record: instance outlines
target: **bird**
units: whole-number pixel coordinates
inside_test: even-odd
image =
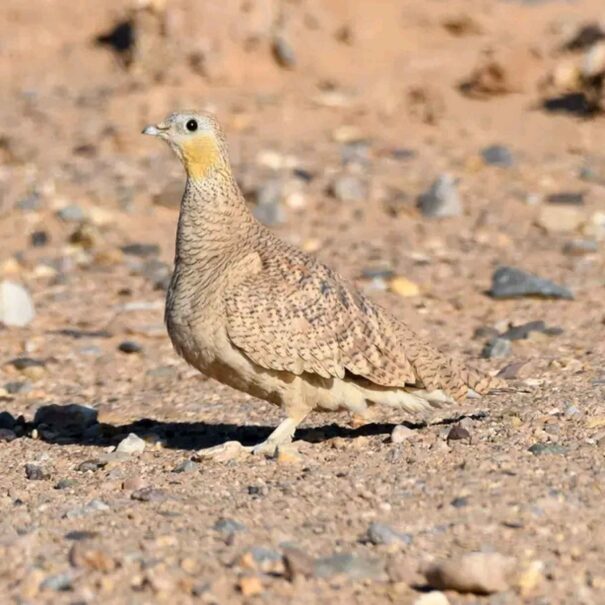
[[[204,374],[238,390],[280,406],[286,417],[264,441],[245,450],[274,457],[292,441],[297,426],[313,411],[349,411],[363,416],[374,406],[387,406],[410,413],[422,413],[462,400],[471,390],[481,395],[501,386],[499,379],[482,374],[436,348],[404,322],[365,296],[324,263],[283,240],[252,215],[232,171],[225,136],[214,114],[202,111],[182,111],[170,114],[163,122],[145,127],[143,133],[165,140],[185,167],[186,183],[180,206],[176,237],[174,268],[166,298],[165,324],[175,350],[184,360]],[[219,458],[222,446],[211,447]]]

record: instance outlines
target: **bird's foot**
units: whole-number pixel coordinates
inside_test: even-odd
[[[215,446],[198,450],[196,453],[196,458],[200,460],[213,460],[219,462],[226,462],[240,458],[254,450],[253,448],[244,446],[238,441],[227,441],[225,443]]]

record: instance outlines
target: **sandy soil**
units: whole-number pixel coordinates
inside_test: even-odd
[[[588,39],[580,50],[563,49],[583,25],[605,18],[602,2],[476,0],[439,2],[334,0],[196,2],[192,0],[87,3],[4,0],[0,21],[0,278],[23,284],[35,300],[36,318],[26,327],[0,327],[0,412],[0,454],[0,603],[412,603],[427,598],[426,565],[475,551],[495,551],[516,559],[503,589],[487,597],[445,589],[449,603],[605,604],[605,527],[603,523],[605,432],[605,127],[602,79],[579,82],[578,67],[599,40]],[[138,134],[143,126],[183,106],[215,109],[228,132],[236,173],[252,204],[263,198],[281,236],[317,254],[435,342],[487,372],[508,377],[511,391],[467,402],[425,422],[388,411],[362,427],[346,415],[313,415],[297,434],[296,453],[277,460],[252,457],[221,463],[196,461],[195,451],[231,439],[258,442],[281,420],[279,410],[208,380],[175,356],[162,325],[164,286],[170,268],[183,170],[165,147]],[[515,266],[571,288],[573,301],[530,297],[499,301],[485,294],[499,265]],[[416,200],[443,172],[455,175],[463,211],[443,220],[422,216]],[[513,341],[503,357],[483,358],[482,350],[492,335],[537,319],[557,329]],[[91,406],[99,415],[76,427],[65,408],[48,420],[51,404]],[[509,166],[487,165],[481,151],[500,144],[513,156]],[[131,432],[146,440],[144,452],[122,455],[112,450]],[[367,531],[380,523],[398,533],[389,545]],[[349,175],[348,195],[332,193],[342,175]],[[402,422],[408,429],[400,442],[390,434]],[[402,276],[413,283],[400,290],[391,278]],[[109,33],[120,23],[122,36],[107,44]]]

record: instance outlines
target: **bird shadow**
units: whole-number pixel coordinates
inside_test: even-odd
[[[91,409],[73,405],[69,406],[43,406],[37,410],[33,423],[20,417],[16,420],[13,430],[17,437],[32,437],[36,431],[37,437],[48,443],[59,445],[77,444],[87,446],[105,447],[115,445],[131,432],[141,436],[155,436],[166,448],[182,450],[197,450],[211,447],[233,440],[238,441],[244,445],[253,445],[266,439],[275,427],[264,425],[241,425],[233,423],[213,422],[165,422],[150,418],[142,418],[126,424],[116,424],[97,422],[96,416],[84,427],[80,424],[82,416],[78,416],[78,409]],[[353,428],[333,423],[315,427],[305,427],[297,429],[294,439],[311,443],[321,443],[338,437],[348,439],[373,436],[390,435],[396,424],[388,422],[382,423],[369,423],[357,428]],[[45,411],[51,408],[56,419],[57,409],[65,411],[68,417],[64,418],[62,426],[49,426],[40,421],[44,418]],[[399,422],[412,430],[420,430],[427,426],[427,422]],[[456,423],[466,416],[457,416],[432,423],[436,425],[448,425]],[[469,417],[475,419],[483,418],[485,414],[476,414]],[[69,413],[75,414],[70,425]],[[0,411],[0,417],[5,413]]]

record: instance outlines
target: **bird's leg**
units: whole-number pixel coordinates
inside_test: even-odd
[[[298,424],[304,420],[311,409],[301,406],[299,408],[287,410],[288,417],[280,423],[276,429],[272,432],[266,440],[252,448],[252,453],[257,454],[263,454],[267,456],[274,456],[278,448],[291,442]]]

